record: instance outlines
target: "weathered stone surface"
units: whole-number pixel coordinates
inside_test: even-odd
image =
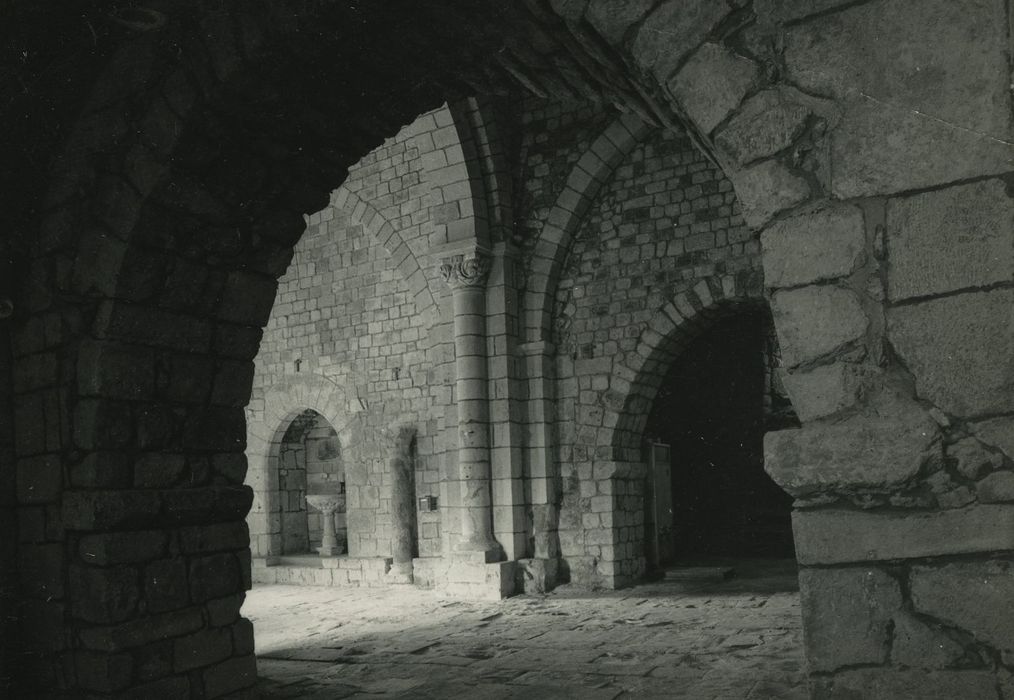
[[[805,201],[810,196],[810,186],[806,180],[794,174],[782,164],[773,160],[768,160],[729,174],[740,202],[744,218],[750,227],[758,229],[766,223],[777,213],[790,208]]]
[[[970,700],[993,700],[996,696],[996,675],[987,671],[931,671],[915,670],[903,671],[891,668],[877,668],[851,670],[836,674],[831,679],[820,679],[815,682],[812,695],[815,700],[898,700],[902,698],[918,698],[922,700],[954,700],[961,697]]]
[[[653,0],[590,0],[585,14],[586,18],[605,39],[612,44],[620,44],[630,26],[639,20],[651,9],[654,4]]]
[[[811,370],[792,373],[780,371],[781,380],[791,401],[793,409],[800,421],[806,422],[836,413],[854,404],[862,384],[863,369],[855,364],[843,362],[834,363],[817,367]]]
[[[109,624],[124,621],[131,618],[140,599],[140,592],[137,583],[137,571],[129,567],[98,568],[85,566],[73,566],[70,573],[71,594],[73,602],[72,607],[75,616],[88,622]]]
[[[791,82],[808,92],[844,99],[858,99],[887,108],[878,131],[888,137],[897,115],[912,114],[925,121],[934,121],[954,132],[966,131],[981,138],[1010,139],[1008,84],[1006,60],[1006,20],[1003,4],[992,0],[973,0],[961,4],[940,0],[897,0],[891,3],[869,3],[823,17],[820,23],[798,25],[786,31],[785,57],[787,74]],[[888,159],[896,155],[895,150],[878,155]]]
[[[1010,458],[1014,458],[1014,418],[1000,417],[970,424],[972,429],[981,440],[1000,449]]]
[[[965,438],[947,447],[947,455],[956,461],[956,468],[959,473],[971,480],[977,480],[985,473],[1001,467],[1003,463],[1002,455],[988,451],[980,441],[973,438]]]
[[[832,671],[840,667],[858,664],[873,664],[886,662],[890,637],[890,621],[901,605],[902,599],[898,582],[883,571],[869,568],[847,568],[843,569],[801,569],[799,579],[807,661],[811,672]]]
[[[1007,195],[1004,183],[998,180],[990,180],[892,200],[887,205],[887,223],[889,262],[889,290],[892,301],[973,287],[1014,280],[1014,201]]]
[[[932,616],[947,623],[969,631],[978,639],[997,648],[1007,656],[1014,652],[1014,575],[1009,561],[951,563],[940,567],[914,567],[910,575],[911,595],[915,610]]]
[[[868,320],[856,296],[852,291],[832,286],[813,286],[799,289],[775,292],[771,305],[784,367],[793,367],[826,356],[845,345],[862,338],[867,329]]]
[[[943,1],[903,0],[891,3],[869,3],[824,17],[820,23],[805,23],[788,30],[785,51],[788,77],[807,92],[834,96],[847,106],[842,122],[832,135],[832,192],[840,198],[889,193],[932,186],[967,178],[1009,171],[1014,154],[1008,117],[1010,108],[1005,50],[1006,21],[1002,3],[985,0],[959,4]]]
[[[977,484],[977,492],[979,500],[984,503],[1014,502],[1014,472],[1008,471],[999,471],[988,475]]]
[[[724,154],[737,164],[742,165],[773,155],[790,146],[804,131],[810,109],[787,98],[779,90],[764,90],[747,100],[729,122],[715,137],[715,143]]]
[[[853,272],[865,247],[863,212],[853,205],[835,207],[808,214],[802,214],[775,222],[762,233],[761,242],[766,286],[775,288],[798,286],[847,276]]]
[[[831,133],[831,189],[834,196],[842,199],[886,194],[934,186],[958,180],[1008,172],[1014,159],[1014,147],[940,122],[927,116],[877,103],[863,102],[849,105],[840,125]]]
[[[915,477],[927,459],[940,453],[937,425],[918,404],[885,390],[872,399],[867,408],[837,423],[812,423],[798,429],[769,432],[764,437],[765,469],[780,486],[794,496],[802,496],[819,491],[860,489],[888,489],[907,482]]]
[[[639,66],[650,71],[661,81],[666,81],[684,56],[701,44],[712,28],[730,12],[730,7],[724,3],[711,0],[668,0],[651,12],[640,27],[631,47],[632,54]]]
[[[838,510],[807,511],[799,510],[793,512],[793,529],[798,561],[805,565],[834,564],[868,561],[878,561],[1014,549],[1014,507],[1005,505],[976,505],[960,509],[932,512],[869,512]]]
[[[822,11],[843,5],[850,4],[850,0],[755,0],[754,4],[755,12],[760,20],[778,23],[794,20]]]
[[[989,292],[965,294],[888,309],[888,335],[895,349],[915,377],[918,394],[947,412],[961,416],[1006,412],[1014,405],[1014,366],[1009,362],[998,362],[996,358],[1008,358],[1014,354],[1014,290],[996,290]]]
[[[553,11],[568,21],[579,21],[583,15],[589,3],[589,0],[550,0],[550,5]]]
[[[892,647],[891,659],[896,665],[928,669],[936,669],[950,667],[965,654],[962,646],[941,632],[930,627],[925,623],[907,612],[899,611],[894,618],[894,641]]]
[[[667,86],[687,114],[704,134],[708,134],[732,113],[759,78],[760,70],[757,64],[733,53],[724,47],[711,43],[704,43],[688,60]]]
[[[167,533],[159,531],[133,531],[129,532],[106,533],[81,537],[78,551],[84,561],[97,566],[106,566],[114,564],[140,562],[158,558],[164,554],[167,541]]]

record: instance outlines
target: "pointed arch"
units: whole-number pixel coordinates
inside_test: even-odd
[[[649,127],[637,117],[627,114],[616,119],[599,136],[575,164],[564,187],[547,217],[535,246],[529,266],[527,288],[524,298],[526,342],[549,341],[553,303],[562,267],[571,248],[577,231],[594,199],[613,171],[649,132]]]
[[[334,205],[348,213],[353,221],[361,224],[366,232],[386,250],[394,266],[401,274],[406,283],[413,298],[417,312],[424,318],[427,327],[432,326],[439,316],[437,306],[425,274],[404,238],[376,208],[353,192],[343,186],[337,189],[332,199]]]

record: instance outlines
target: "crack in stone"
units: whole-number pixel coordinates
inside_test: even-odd
[[[942,118],[914,108],[897,105],[885,100],[880,99],[860,90],[853,91],[868,100],[877,104],[899,111],[904,111],[930,120],[941,124],[955,130],[971,134],[980,138],[995,142],[1007,146],[1014,147],[1014,143],[972,128],[963,126]]]

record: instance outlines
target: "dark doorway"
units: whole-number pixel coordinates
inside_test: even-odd
[[[769,313],[761,306],[749,306],[717,321],[686,348],[674,362],[659,391],[645,430],[647,441],[669,445],[672,515],[671,529],[659,521],[661,564],[713,557],[794,557],[790,518],[792,499],[769,478],[763,467],[763,433],[795,423],[795,419],[773,373],[775,346]],[[667,452],[656,447],[649,450],[656,460]]]

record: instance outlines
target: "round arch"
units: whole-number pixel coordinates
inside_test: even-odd
[[[307,409],[314,411],[325,419],[336,432],[344,451],[355,445],[360,427],[359,414],[350,410],[346,393],[342,387],[321,374],[289,375],[283,381],[272,386],[265,395],[263,411],[256,421],[250,419],[247,424],[247,449],[248,469],[245,483],[254,490],[254,499],[248,519],[250,529],[252,554],[256,557],[274,557],[282,553],[280,528],[271,520],[280,508],[277,482],[272,484],[272,475],[277,475],[280,445],[287,430],[294,419]]]
[[[217,4],[189,17],[181,3],[165,3],[171,20],[161,28],[127,36],[97,60],[101,73],[85,103],[67,105],[72,135],[40,163],[56,163],[44,207],[25,206],[33,218],[44,211],[29,262],[28,291],[17,301],[16,362],[33,367],[17,390],[18,479],[49,479],[26,507],[61,511],[54,579],[65,580],[70,567],[84,567],[95,585],[58,599],[45,592],[32,601],[40,663],[27,673],[72,690],[83,687],[64,671],[70,642],[85,628],[146,621],[142,595],[99,598],[93,591],[117,584],[115,569],[80,561],[77,536],[111,537],[133,529],[165,527],[159,516],[183,502],[206,504],[183,511],[194,527],[241,523],[249,504],[249,489],[243,488],[243,406],[249,398],[250,364],[274,299],[275,283],[303,229],[303,214],[320,208],[343,179],[346,168],[412,117],[461,92],[494,93],[518,83],[538,94],[590,97],[619,104],[661,125],[684,119],[711,152],[707,134],[724,133],[743,105],[784,74],[782,54],[755,58],[735,49],[756,11],[750,3],[691,3],[668,0],[617,13],[602,10],[611,3],[560,3],[562,18],[545,3],[417,3],[403,16],[386,4],[314,4],[303,15],[280,3],[252,2],[239,9]],[[839,154],[852,154],[839,197],[880,196],[1010,170],[1007,151],[974,131],[953,138],[957,149],[939,149],[913,115],[890,136],[893,152],[878,153],[886,138],[865,138],[880,116],[852,86],[850,124],[828,124]],[[750,222],[757,227],[810,199],[824,198],[832,185],[820,181],[829,163],[818,163],[830,140],[810,141],[808,111],[787,127],[774,152],[739,154],[729,173],[744,202],[763,208]],[[139,446],[171,463],[180,454],[213,461],[217,480],[181,488],[136,483],[131,470]],[[611,450],[626,455],[626,397],[648,396],[634,386],[664,349],[646,330],[641,360],[616,362],[615,404],[605,413]],[[190,674],[210,698],[253,685],[256,662],[250,653]],[[246,543],[240,535],[226,551],[194,555],[194,567],[228,559],[231,577],[215,588],[196,584],[196,611],[215,595],[241,600]],[[898,153],[914,142],[939,155],[932,168],[906,180]],[[804,16],[778,3],[757,4],[763,24],[799,26]],[[136,691],[148,695],[184,695],[190,690],[188,677],[167,675]],[[237,602],[219,611],[241,648],[253,648]],[[674,302],[651,331],[663,338],[693,317]],[[128,678],[103,678],[94,692],[117,693],[134,683]],[[722,286],[707,285],[696,293],[703,312]],[[948,161],[967,137],[975,154]],[[719,92],[695,89],[694,70]],[[81,618],[73,597],[80,596],[94,619]],[[135,646],[161,642],[140,632]],[[818,80],[840,89],[817,65]],[[95,652],[110,659],[122,648]]]
[[[723,275],[700,279],[691,289],[677,293],[656,311],[639,337],[635,350],[614,360],[609,388],[602,394],[603,412],[603,426],[607,429],[605,438],[600,444],[609,446],[613,459],[625,462],[635,462],[641,459],[641,437],[653,401],[669,367],[683,349],[718,319],[735,312],[744,305],[766,305],[762,287],[755,275]]]

